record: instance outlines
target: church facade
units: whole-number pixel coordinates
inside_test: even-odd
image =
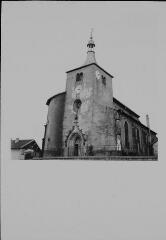
[[[86,61],[83,65],[77,68],[67,71],[66,91],[53,96],[47,100],[48,109],[47,122],[45,126],[45,130],[42,147],[43,152],[43,156],[88,156],[92,155],[96,156],[115,155],[153,155],[152,144],[157,140],[156,133],[141,123],[137,114],[118,100],[113,97],[113,93],[112,82],[113,76],[98,65],[95,58],[95,52],[94,50],[95,44],[91,33],[91,35],[87,45],[88,48]]]

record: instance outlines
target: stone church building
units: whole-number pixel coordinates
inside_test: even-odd
[[[113,76],[97,64],[95,57],[95,52],[94,50],[95,44],[91,33],[91,35],[87,45],[87,55],[85,63],[80,67],[67,71],[66,91],[53,96],[47,100],[48,110],[47,122],[45,126],[44,136],[42,146],[43,156],[88,156],[92,155],[96,156],[111,155],[153,155],[153,151],[152,147],[153,143],[157,141],[156,133],[140,122],[139,115],[126,106],[115,98],[113,96],[112,80]]]

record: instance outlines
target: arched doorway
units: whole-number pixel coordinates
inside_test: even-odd
[[[73,153],[74,151],[74,156],[80,156],[81,154],[81,139],[79,135],[77,136],[76,136],[74,144],[74,148],[73,151],[74,149]]]
[[[83,140],[79,134],[78,133],[74,133],[68,140],[68,155],[71,156],[82,156],[83,154]]]

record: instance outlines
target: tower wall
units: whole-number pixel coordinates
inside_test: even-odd
[[[99,79],[93,74],[94,93],[93,98],[93,116],[92,123],[93,121],[91,132],[92,130],[92,143],[94,150],[96,149],[99,153],[104,148],[105,151],[113,150],[114,147],[116,143],[115,142],[114,124],[113,99],[112,81],[112,77],[104,72],[104,71],[100,69],[95,65],[94,66],[94,72],[95,74],[97,70],[98,71],[100,72],[100,77]]]
[[[83,76],[82,88],[80,92],[79,97],[82,103],[80,112],[78,116],[77,124],[79,128],[86,137],[86,146],[93,146],[94,150],[106,148],[112,151],[111,146],[115,146],[114,122],[113,111],[113,102],[112,81],[112,77],[100,69],[96,64],[92,64],[92,65],[81,68],[77,70],[72,71],[67,74],[66,91],[65,109],[64,113],[63,130],[63,145],[65,148],[65,143],[69,134],[72,130],[74,126],[74,122],[75,114],[73,110],[73,105],[76,98],[75,86],[76,82],[76,74],[82,72]],[[97,79],[96,75],[96,71],[100,71],[100,79]]]
[[[64,111],[63,132],[63,143],[65,146],[65,141],[69,132],[71,131],[74,124],[75,112],[74,114],[73,106],[74,102],[77,98],[75,89],[76,83],[76,77],[77,73],[83,73],[83,78],[82,85],[81,83],[82,88],[79,95],[79,99],[82,101],[80,112],[78,115],[78,124],[79,128],[85,135],[90,137],[91,133],[92,121],[92,113],[93,93],[93,80],[92,82],[93,74],[93,70],[92,66],[88,66],[88,67],[77,70],[67,73],[66,90],[65,111]]]
[[[47,123],[45,140],[44,151],[44,155],[56,155],[58,150],[58,155],[62,147],[62,134],[63,124],[62,126],[63,120],[64,110],[65,96],[65,92],[54,97],[50,102],[48,108]]]

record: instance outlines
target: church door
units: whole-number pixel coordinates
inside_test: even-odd
[[[81,156],[82,154],[82,141],[81,137],[77,134],[74,134],[72,138],[69,140],[68,149],[68,155],[71,156]]]
[[[75,144],[74,149],[74,156],[78,156],[79,152],[79,148],[78,144]]]
[[[80,156],[81,154],[81,140],[80,136],[78,136],[75,138],[74,149],[74,156]]]

